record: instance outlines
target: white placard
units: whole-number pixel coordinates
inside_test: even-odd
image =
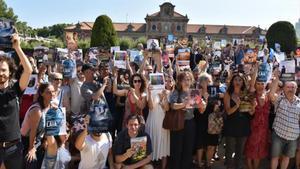
[[[115,66],[119,68],[126,69],[126,64],[127,52],[125,51],[115,51],[114,56],[114,66]]]
[[[31,75],[30,78],[28,86],[25,90],[24,94],[28,94],[28,95],[32,94],[36,94],[37,93],[38,77],[36,74],[35,75]]]
[[[165,89],[164,78],[164,77],[163,73],[150,73],[149,75],[150,79],[150,83],[154,90],[161,90]]]

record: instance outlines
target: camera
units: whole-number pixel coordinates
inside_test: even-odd
[[[12,34],[15,33],[15,28],[12,26],[14,25],[13,21],[9,20],[10,19],[5,19],[1,18],[0,21],[0,48],[12,48]]]

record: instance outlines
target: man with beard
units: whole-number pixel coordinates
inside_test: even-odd
[[[279,158],[281,158],[281,169],[286,169],[289,163],[289,159],[295,157],[296,150],[297,146],[297,140],[299,136],[300,131],[299,127],[300,113],[300,99],[295,95],[297,90],[297,86],[296,82],[292,81],[288,81],[284,83],[283,91],[283,95],[279,95],[274,92],[276,92],[279,80],[279,74],[278,70],[276,70],[270,93],[271,100],[275,106],[275,119],[273,125],[274,130],[272,134],[272,138],[271,155],[272,158],[271,163],[271,169],[276,169],[278,165]]]
[[[22,169],[22,147],[20,130],[19,121],[19,99],[28,85],[32,71],[32,68],[29,61],[23,52],[20,46],[20,40],[18,34],[13,34],[12,39],[13,47],[18,55],[21,64],[24,69],[19,79],[14,82],[13,77],[15,71],[14,68],[15,68],[14,63],[12,59],[4,56],[0,56],[0,164],[4,163],[5,167],[8,169]]]

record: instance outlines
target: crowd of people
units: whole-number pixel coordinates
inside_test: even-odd
[[[290,159],[296,157],[295,169],[300,167],[300,145],[298,139],[299,135],[300,105],[298,86],[297,81],[280,81],[280,71],[275,65],[270,73],[271,78],[267,81],[263,81],[258,77],[261,63],[276,65],[280,62],[274,57],[270,57],[269,49],[262,45],[258,45],[253,49],[244,44],[227,44],[223,49],[214,49],[211,44],[204,48],[194,45],[190,49],[190,65],[182,69],[178,63],[176,57],[178,49],[190,47],[176,42],[174,52],[175,58],[169,58],[167,65],[163,63],[162,57],[165,53],[165,49],[146,50],[142,44],[138,44],[138,49],[143,55],[143,59],[137,63],[126,60],[126,70],[114,66],[113,52],[108,60],[95,59],[91,60],[87,56],[81,61],[76,61],[76,77],[66,77],[58,62],[53,65],[48,65],[32,56],[26,56],[21,49],[18,35],[14,34],[12,40],[14,48],[18,56],[18,71],[13,59],[8,57],[3,52],[0,57],[0,163],[2,168],[11,169],[65,169],[69,168],[90,169],[133,169],[137,168],[148,169],[156,168],[167,169],[190,169],[194,168],[211,169],[213,160],[217,160],[218,150],[225,145],[225,164],[228,169],[258,169],[263,159],[269,159],[271,169],[286,169],[291,164]],[[67,125],[67,132],[59,135],[47,134],[46,114],[54,106],[65,108]],[[96,103],[101,112],[110,112],[112,119],[107,131],[89,130],[89,126],[93,118],[89,113]],[[184,128],[178,130],[168,129],[163,126],[166,113],[174,112],[179,110],[183,113]],[[251,64],[250,72],[245,74],[246,54],[249,49],[256,53],[263,50],[265,54],[261,60],[257,57]],[[165,89],[157,90],[151,85],[149,75],[153,73],[163,73]],[[29,83],[31,74],[36,74],[38,78],[37,94],[23,94]],[[190,106],[191,91],[198,94],[196,105]],[[222,55],[214,55],[217,50]]]

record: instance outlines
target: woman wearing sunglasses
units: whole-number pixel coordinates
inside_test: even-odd
[[[131,114],[136,114],[141,116],[139,117],[143,117],[143,109],[145,108],[146,104],[146,94],[144,93],[146,88],[146,83],[143,77],[139,74],[134,74],[130,79],[129,84],[130,82],[130,88],[128,89],[117,90],[117,78],[115,78],[114,83],[113,89],[114,93],[118,96],[127,96],[125,103],[125,109],[124,118],[122,119],[127,119],[127,117]],[[123,128],[126,128],[126,122],[127,121],[123,120]],[[118,77],[117,72],[116,72],[114,77]],[[143,120],[142,124],[145,124],[145,121]]]

